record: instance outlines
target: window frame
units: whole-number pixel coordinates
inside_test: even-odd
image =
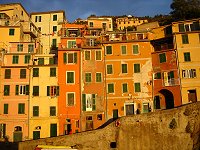
[[[23,44],[18,44],[17,47],[17,51],[19,52],[23,52]]]
[[[91,83],[92,81],[92,73],[90,72],[86,72],[85,75],[85,82],[87,83]]]
[[[122,74],[127,74],[128,73],[128,64],[125,63],[121,64],[121,72]],[[126,67],[125,66],[126,66]],[[125,68],[124,68],[125,67]]]
[[[187,62],[191,62],[191,57],[190,52],[185,52],[183,53],[184,57],[184,61]]]
[[[133,55],[138,55],[139,53],[139,45],[137,44],[133,44],[132,47],[132,51]],[[137,46],[137,50],[135,49]],[[137,51],[137,52],[136,53],[136,51]]]
[[[11,79],[11,69],[5,69],[4,78],[5,79]],[[7,75],[8,74],[10,75]]]
[[[50,106],[50,115],[51,117],[56,116],[56,106]]]
[[[140,73],[141,71],[141,69],[140,64],[134,64],[134,73]],[[138,67],[139,65],[139,69]]]
[[[57,17],[58,18],[56,13],[55,15],[54,13],[53,17],[53,21],[57,21]]]
[[[33,117],[39,117],[39,106],[33,106],[33,115],[32,113]]]
[[[33,68],[33,77],[39,77],[39,68]]]
[[[101,83],[102,81],[102,73],[100,72],[96,72],[95,76],[96,78],[96,80],[94,80],[98,83]],[[98,76],[96,75],[100,75],[100,77]],[[100,80],[99,81],[99,79],[100,79]]]
[[[76,104],[76,97],[75,92],[66,92],[66,106],[70,107],[71,106],[75,106]],[[73,94],[73,104],[69,104],[69,97],[68,96],[69,94]]]
[[[181,35],[182,39],[182,44],[189,44],[189,38],[188,34],[183,34]]]
[[[106,74],[113,74],[114,70],[113,72],[113,65],[111,64],[107,64],[106,67]],[[108,66],[111,66],[111,71],[112,72],[108,71],[110,68],[108,68]]]
[[[121,55],[127,55],[127,46],[125,45],[121,45]],[[125,53],[123,53],[123,49],[125,46]]]
[[[18,103],[18,114],[25,114],[25,103]]]
[[[4,103],[3,112],[3,114],[8,114],[9,108],[9,104],[8,103]]]
[[[84,60],[91,60],[91,51],[89,50],[85,50],[84,53]],[[87,53],[88,53],[88,54],[87,55]]]
[[[39,86],[33,86],[33,94],[31,95],[35,96],[39,96]]]
[[[137,93],[141,92],[141,86],[140,82],[135,82],[134,85],[134,92]],[[138,88],[140,89],[136,89],[136,87]],[[138,86],[140,87],[137,87]]]
[[[50,70],[50,77],[56,77],[57,76],[57,72],[56,67],[51,67]]]
[[[26,79],[26,69],[20,69],[20,79]]]
[[[128,83],[122,83],[122,93],[128,93]],[[126,90],[124,89],[124,85],[126,85]]]
[[[19,62],[19,55],[13,55],[12,60],[12,64],[18,64]]]
[[[107,46],[106,47],[106,55],[112,55],[113,53],[112,47],[113,46],[109,45]],[[111,49],[108,49],[109,48]],[[109,53],[109,51],[110,51],[110,52]]]
[[[11,29],[13,28],[9,29],[9,36],[14,36],[15,34],[15,29]]]
[[[101,50],[97,50],[95,51],[95,59],[96,61],[101,61],[102,60],[102,51]],[[98,55],[100,54],[100,59],[98,59],[99,57]],[[98,53],[100,53],[98,54]]]
[[[108,83],[107,86],[107,93],[110,94],[114,94],[115,92],[115,88],[114,83]],[[114,86],[112,87],[112,91],[109,91],[109,85],[110,85]]]
[[[66,71],[66,84],[75,84],[75,71]],[[68,73],[73,73],[73,82],[68,82]]]
[[[167,61],[166,53],[160,53],[159,56],[159,63],[166,63]],[[165,59],[164,58],[165,55]],[[164,60],[162,60],[163,58]]]
[[[68,53],[63,53],[63,62],[66,64],[77,64],[77,59],[78,61],[77,57],[78,59],[77,52],[66,52]],[[69,62],[69,55],[72,55],[73,59],[72,62]]]
[[[10,85],[4,85],[4,96],[10,96]]]

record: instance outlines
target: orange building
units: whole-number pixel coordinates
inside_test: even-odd
[[[102,40],[103,47],[105,58],[105,64],[106,74],[105,78],[106,96],[106,104],[108,119],[111,118],[117,119],[120,116],[132,115],[132,114],[149,112],[150,108],[152,108],[152,87],[151,80],[152,82],[151,65],[151,51],[150,40],[148,39],[151,34],[147,32],[127,32],[129,33],[121,32],[108,32],[103,35]]]
[[[81,78],[80,74],[81,70],[81,56],[82,32],[84,26],[80,25],[70,24],[64,24],[60,32],[61,38],[61,42],[58,49],[58,83],[60,87],[60,95],[58,98],[58,106],[59,128],[59,133],[60,135],[73,133],[81,131],[80,126],[80,115],[81,105],[80,101],[81,99],[80,95],[81,83]]]

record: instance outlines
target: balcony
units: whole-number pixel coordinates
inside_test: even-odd
[[[179,79],[178,79],[170,78],[172,79],[164,80],[163,84],[165,85],[163,86],[173,86],[180,85]]]
[[[28,21],[26,22],[21,22],[21,27],[22,25],[24,34],[30,34],[31,37],[36,38],[39,36],[40,32],[37,28],[38,27],[34,26],[34,24],[32,22]]]

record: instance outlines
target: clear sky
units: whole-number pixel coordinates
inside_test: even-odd
[[[25,8],[28,12],[28,13],[33,12],[51,11],[58,10],[64,10],[66,14],[66,18],[71,22],[78,18],[86,19],[86,18],[92,14],[94,14],[98,16],[105,15],[115,16],[126,15],[131,15],[139,17],[146,16],[153,16],[157,14],[163,14],[163,15],[167,14],[171,11],[170,6],[172,2],[172,0],[0,0],[0,4],[7,3],[21,3]]]

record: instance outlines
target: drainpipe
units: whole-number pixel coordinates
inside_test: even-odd
[[[79,79],[80,85],[80,130],[82,133],[82,65],[81,67],[82,63],[82,52],[80,49],[80,68],[79,66],[80,70],[80,81]]]

